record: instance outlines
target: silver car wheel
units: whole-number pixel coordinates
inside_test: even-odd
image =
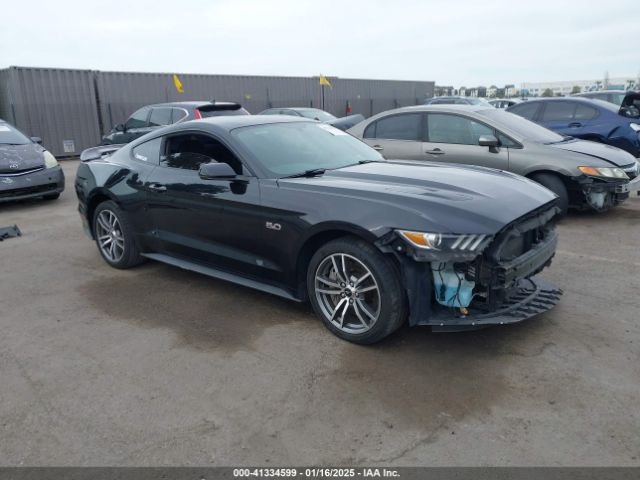
[[[96,236],[100,250],[105,257],[111,262],[116,263],[121,260],[124,254],[124,238],[120,224],[116,215],[110,210],[106,209],[99,212],[96,222]]]
[[[316,270],[315,277],[315,291],[316,299],[324,316],[337,328],[346,333],[355,334],[361,334],[371,329],[379,318],[381,306],[381,298],[379,286],[372,272],[358,259],[350,255],[342,253],[334,253],[323,259]]]

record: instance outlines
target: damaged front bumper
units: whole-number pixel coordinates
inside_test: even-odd
[[[392,248],[400,262],[409,304],[409,324],[431,326],[434,331],[456,331],[519,322],[547,311],[557,304],[562,294],[561,290],[537,276],[546,266],[550,265],[557,246],[557,235],[553,220],[558,211],[556,206],[532,213],[504,228],[480,254],[471,260],[429,260],[422,258],[406,245],[392,240],[387,245]]]
[[[583,201],[583,204],[577,206],[583,208],[587,207],[597,211],[603,211],[620,204],[627,200],[631,192],[637,191],[640,188],[639,177],[631,181],[618,179],[612,180],[595,179],[590,177],[585,176],[575,179],[578,183]]]
[[[27,173],[7,174],[0,174],[0,203],[18,200],[21,200],[55,194],[63,192],[65,185],[65,179],[61,166],[57,166],[49,169],[43,167]]]

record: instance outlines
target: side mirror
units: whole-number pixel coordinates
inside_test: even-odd
[[[479,138],[478,143],[480,146],[484,146],[492,148],[496,148],[498,146],[499,142],[497,138],[493,135],[481,135]]]
[[[126,129],[124,124],[117,124],[114,128],[114,130],[120,132],[124,132]]]
[[[200,166],[199,173],[200,178],[205,180],[222,179],[232,179],[237,176],[236,172],[233,170],[229,164],[214,161],[209,163],[203,164]]]
[[[42,139],[40,137],[34,136],[35,137],[30,137],[30,138],[33,142],[38,144],[42,144]]]

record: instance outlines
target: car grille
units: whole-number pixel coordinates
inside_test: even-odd
[[[0,176],[17,176],[24,175],[37,172],[42,170],[45,168],[43,167],[34,167],[36,168],[31,168],[22,170],[10,169],[0,169]]]
[[[57,183],[50,183],[48,184],[35,186],[16,189],[10,190],[0,190],[0,199],[5,198],[13,197],[17,197],[36,194],[41,193],[46,193],[57,188]]]

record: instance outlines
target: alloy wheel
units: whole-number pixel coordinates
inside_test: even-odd
[[[367,266],[355,257],[344,253],[334,253],[323,259],[316,270],[315,277],[315,291],[316,299],[324,316],[337,328],[344,332],[354,334],[361,334],[371,329],[378,319],[381,307],[381,298],[379,286],[374,276]]]
[[[100,250],[105,257],[111,262],[116,263],[121,260],[124,254],[124,238],[120,223],[117,217],[111,210],[105,209],[98,214],[96,222],[96,236]]]

